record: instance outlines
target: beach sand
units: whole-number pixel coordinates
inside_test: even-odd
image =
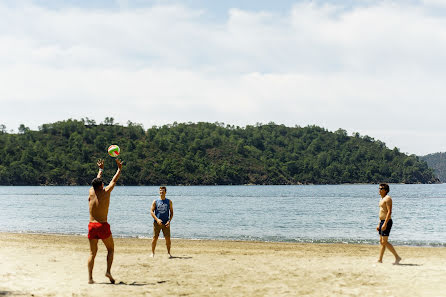
[[[387,250],[382,264],[376,263],[380,246],[341,244],[309,244],[188,240],[172,239],[172,260],[167,257],[164,240],[159,240],[155,259],[149,258],[151,239],[115,239],[115,254],[112,272],[117,284],[112,285],[104,275],[106,268],[106,248],[100,243],[94,269],[95,284],[88,285],[87,260],[89,252],[88,238],[80,236],[68,236],[0,233],[0,296],[381,296],[446,296],[446,249],[440,248],[395,246],[402,258],[402,265],[392,265],[393,257]]]

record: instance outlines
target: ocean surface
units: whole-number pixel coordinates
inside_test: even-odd
[[[171,229],[172,237],[188,239],[244,240],[331,243],[357,243],[378,244],[379,237],[376,230],[378,222],[379,200],[378,185],[301,185],[297,186],[167,186],[167,197],[173,201],[174,215]],[[88,207],[88,187],[74,186],[36,187],[0,186],[0,232],[75,234],[86,235],[89,218]],[[428,185],[397,185],[390,185],[393,202],[393,227],[388,241],[401,245],[428,246],[446,246],[446,184]],[[151,238],[153,220],[150,215],[151,202],[158,197],[158,186],[116,186],[112,194],[108,218],[114,237],[130,237]]]

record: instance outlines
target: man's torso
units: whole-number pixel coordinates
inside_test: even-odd
[[[99,191],[95,192],[93,188],[90,188],[89,195],[89,206],[90,218],[90,222],[107,222],[108,211],[109,207],[110,199],[110,194],[105,191]]]
[[[381,199],[379,203],[379,209],[380,207],[379,215],[379,219],[381,220],[385,220],[387,216],[388,212],[389,211],[387,206],[387,202],[389,202],[391,203],[392,201],[390,196],[387,195]],[[389,219],[391,219],[390,217]]]

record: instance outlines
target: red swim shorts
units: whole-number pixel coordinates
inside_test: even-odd
[[[106,239],[111,236],[112,232],[111,234],[110,225],[106,222],[101,223],[99,222],[90,222],[88,226],[88,238],[91,239]]]

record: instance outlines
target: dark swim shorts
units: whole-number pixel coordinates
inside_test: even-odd
[[[99,222],[90,222],[88,226],[88,238],[91,239],[106,239],[111,236],[112,232],[111,234],[110,225],[106,222],[101,223]]]
[[[164,224],[160,225],[158,225],[155,221],[153,224],[153,228],[154,236],[157,237],[159,236],[161,229],[163,232],[164,238],[170,238],[170,226],[168,227],[167,228]]]
[[[385,221],[386,220],[382,220],[380,221],[379,230],[379,234],[382,236],[389,236],[393,223],[392,219],[390,219],[387,223],[386,229],[382,231],[381,232],[381,228],[382,226]]]

